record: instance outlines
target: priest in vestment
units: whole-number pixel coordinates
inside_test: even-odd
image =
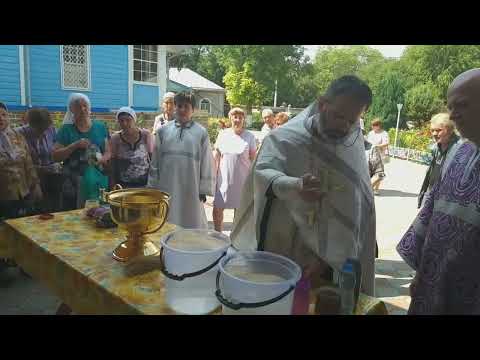
[[[234,248],[242,250],[265,250],[289,257],[303,268],[304,276],[310,277],[314,286],[323,280],[332,281],[347,259],[351,257],[360,261],[362,272],[361,290],[368,295],[374,296],[375,218],[375,206],[365,154],[364,140],[359,121],[361,114],[371,105],[372,93],[368,86],[355,76],[344,76],[332,82],[324,95],[283,126],[271,131],[265,138],[244,186],[242,201],[235,217],[231,238]]]

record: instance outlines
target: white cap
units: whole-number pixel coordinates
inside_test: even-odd
[[[163,99],[164,101],[168,99],[173,99],[175,97],[175,93],[171,92],[168,92],[164,94]]]

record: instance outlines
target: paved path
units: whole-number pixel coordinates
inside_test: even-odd
[[[377,261],[376,276],[376,295],[386,302],[391,314],[405,314],[409,304],[408,288],[413,272],[400,258],[394,248],[416,215],[416,197],[422,182],[426,170],[424,166],[401,160],[393,160],[390,164],[386,165],[386,178],[382,185],[381,195],[375,198],[377,214],[377,233],[380,257]],[[0,272],[0,314],[53,314],[61,301],[52,294],[38,282],[23,275],[15,267]],[[228,235],[232,227],[233,211],[226,210],[224,216],[225,226],[224,230]],[[212,198],[208,198],[205,209],[212,228]]]
[[[426,166],[402,160],[392,159],[391,163],[385,165],[386,178],[381,186],[380,196],[375,197],[377,220],[377,239],[379,247],[379,258],[376,262],[376,296],[385,301],[391,314],[405,314],[410,302],[409,287],[414,272],[400,257],[395,249],[397,244],[412,222],[417,214],[417,196],[426,172]]]

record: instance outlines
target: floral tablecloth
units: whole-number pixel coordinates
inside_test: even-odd
[[[105,229],[97,228],[92,220],[86,218],[82,209],[68,212],[56,213],[52,220],[40,220],[36,216],[5,221],[7,225],[3,232],[2,248],[7,248],[7,252],[22,268],[44,284],[67,304],[78,314],[173,314],[164,301],[163,276],[159,270],[153,270],[144,274],[133,276],[128,273],[126,264],[118,262],[112,258],[112,251],[124,239],[125,233],[118,229]],[[160,246],[160,237],[174,229],[174,225],[166,223],[158,233],[149,236],[148,238]]]
[[[83,209],[55,214],[52,220],[41,220],[36,216],[9,220],[0,226],[0,257],[14,258],[21,267],[46,286],[67,304],[78,314],[176,314],[165,303],[164,277],[158,269],[153,267],[147,271],[139,271],[130,265],[115,261],[112,257],[112,251],[124,239],[125,233],[118,229],[105,229],[97,228],[92,220],[85,217]],[[375,299],[361,295],[358,313],[383,313],[380,303]],[[149,239],[159,246],[161,237],[174,229],[174,225],[166,223],[158,233],[149,235]]]

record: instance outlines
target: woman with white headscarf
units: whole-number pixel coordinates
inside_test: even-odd
[[[167,125],[170,121],[174,119],[174,114],[175,108],[174,101],[175,93],[171,92],[167,92],[164,96],[162,106],[163,110],[162,114],[155,117],[153,128],[153,132],[154,134],[163,126]]]
[[[143,187],[147,184],[150,162],[153,150],[153,138],[151,134],[148,130],[138,128],[136,124],[137,117],[135,111],[129,107],[121,107],[117,113],[116,118],[121,130],[113,135],[111,139],[112,165],[112,184],[120,184],[123,188],[139,187]]]
[[[58,162],[63,161],[65,180],[62,191],[65,211],[83,207],[85,200],[80,191],[80,186],[83,175],[88,165],[88,154],[95,152],[99,165],[106,165],[110,158],[109,130],[103,122],[91,118],[91,107],[89,98],[85,95],[78,93],[72,93],[68,101],[67,112],[64,119],[64,123],[58,132],[52,155],[53,159]]]

